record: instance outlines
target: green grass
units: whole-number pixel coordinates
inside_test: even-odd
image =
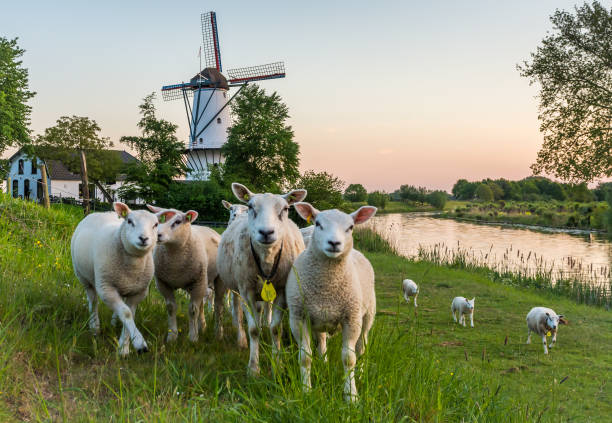
[[[165,344],[166,322],[164,302],[154,287],[138,309],[136,320],[152,351],[120,360],[115,351],[119,329],[110,327],[110,310],[101,305],[102,334],[95,340],[87,330],[87,309],[84,292],[72,272],[68,247],[73,228],[82,216],[80,210],[67,207],[48,209],[3,196],[0,200],[0,396],[0,421],[226,421],[406,421],[441,422],[470,421],[520,422],[529,421],[605,421],[612,412],[612,392],[608,381],[612,367],[612,315],[603,309],[576,304],[557,296],[496,284],[479,273],[408,261],[393,254],[392,249],[384,253],[368,252],[378,248],[377,240],[365,235],[359,240],[376,270],[378,311],[367,354],[359,360],[358,385],[362,400],[355,406],[342,401],[342,371],[339,335],[330,339],[328,363],[316,358],[313,364],[313,392],[301,393],[296,349],[286,329],[281,365],[273,377],[268,346],[262,347],[262,376],[257,379],[246,377],[247,352],[237,350],[228,314],[225,320],[227,338],[221,344],[214,339],[210,312],[208,329],[195,345],[187,340],[186,298],[179,295],[179,341],[173,345]],[[546,357],[539,342],[525,346],[525,314],[534,305],[548,305],[567,316],[571,325],[561,327],[556,348]],[[457,327],[450,319],[450,301],[455,295],[476,296],[475,329]],[[421,285],[418,313],[400,297],[400,282],[408,276]]]
[[[401,213],[414,212],[435,211],[435,208],[428,204],[420,204],[398,201],[388,201],[386,204],[384,209],[379,208],[376,214]],[[341,208],[343,210],[347,212],[351,212],[357,209],[362,206],[367,205],[367,202],[345,202]]]

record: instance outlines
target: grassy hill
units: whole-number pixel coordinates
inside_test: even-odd
[[[407,421],[496,421],[511,422],[538,421],[607,421],[612,412],[612,388],[609,383],[612,366],[612,314],[604,309],[576,304],[569,300],[493,283],[485,275],[413,262],[386,252],[367,252],[377,275],[378,312],[367,354],[358,361],[358,387],[362,400],[355,406],[343,402],[339,335],[330,340],[327,364],[316,357],[313,364],[313,392],[302,394],[296,350],[286,329],[281,368],[273,374],[267,346],[262,349],[262,376],[256,379],[246,377],[247,352],[237,350],[228,313],[224,324],[228,330],[224,343],[214,341],[212,315],[207,313],[209,328],[195,345],[187,341],[187,297],[179,295],[179,342],[170,346],[163,341],[167,330],[164,302],[154,286],[137,311],[136,321],[152,351],[121,360],[115,352],[120,329],[110,326],[111,311],[101,305],[102,334],[95,340],[87,329],[87,308],[84,292],[72,271],[69,250],[70,235],[81,217],[81,210],[63,206],[49,210],[2,195],[0,199],[0,421],[207,421]],[[525,316],[531,306],[548,305],[571,320],[569,326],[561,326],[556,347],[545,357],[539,340],[525,346]],[[476,296],[475,328],[463,328],[451,323],[450,302],[455,295]],[[408,276],[421,285],[418,313],[400,297],[400,282]]]

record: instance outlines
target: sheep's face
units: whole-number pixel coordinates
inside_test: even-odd
[[[302,199],[306,196],[306,190],[295,190],[283,195],[267,193],[261,194],[254,194],[241,184],[233,183],[232,189],[237,198],[247,204],[248,227],[251,240],[260,245],[266,247],[274,245],[278,240],[283,238],[287,227],[285,223],[288,221],[288,211],[290,205]]]
[[[345,255],[350,252],[353,246],[353,239],[352,237],[354,225],[362,223],[366,221],[375,214],[377,208],[369,206],[365,206],[350,215],[335,209],[320,212],[308,203],[297,203],[295,206],[298,214],[309,222],[314,219],[315,228],[309,245],[318,250],[330,258],[337,258]]]
[[[560,316],[554,315],[549,314],[551,313],[546,313],[546,323],[547,329],[552,330],[556,330],[558,326]]]
[[[474,310],[475,298],[468,300],[466,298],[466,302],[468,310],[472,311]]]
[[[244,205],[240,204],[232,204],[222,199],[222,203],[225,208],[229,210],[230,216],[228,221],[228,225],[232,223],[237,217],[244,214],[248,212],[248,207]]]
[[[125,249],[130,253],[145,253],[154,247],[157,239],[158,218],[153,214],[143,210],[130,210],[128,206],[122,203],[117,202],[113,204],[116,213],[124,220],[121,226],[121,239]]]
[[[177,210],[172,210],[176,212],[167,222],[162,214],[159,218],[162,223],[158,226],[158,235],[157,242],[163,244],[182,243],[186,241],[191,231],[191,223],[196,220],[198,213],[195,211],[191,210],[185,213]]]

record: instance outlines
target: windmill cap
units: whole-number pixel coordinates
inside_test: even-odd
[[[211,87],[225,89],[230,89],[226,78],[215,68],[205,68],[200,72],[193,77],[190,82],[193,84],[197,84],[200,78],[201,78],[207,81],[206,85]]]

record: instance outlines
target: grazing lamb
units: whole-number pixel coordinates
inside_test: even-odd
[[[402,289],[404,297],[407,302],[411,302],[409,297],[414,297],[414,306],[417,307],[417,299],[419,291],[417,284],[413,281],[409,279],[405,279],[402,283]]]
[[[544,354],[548,354],[548,351],[546,337],[548,334],[552,334],[552,339],[549,348],[553,348],[556,342],[557,332],[559,324],[567,324],[567,321],[565,320],[563,315],[557,315],[555,311],[549,308],[543,307],[533,307],[526,316],[526,320],[528,329],[527,345],[531,343],[531,333],[532,331],[541,336],[544,349]]]
[[[206,326],[204,314],[203,302],[209,295],[208,284],[213,282],[217,276],[216,265],[216,257],[220,235],[209,227],[192,225],[199,214],[195,211],[191,210],[184,213],[178,210],[171,209],[176,214],[161,224],[158,229],[158,243],[154,251],[155,274],[156,286],[165,299],[168,315],[168,327],[167,341],[176,341],[178,334],[176,318],[177,308],[174,291],[181,288],[190,294],[189,315],[189,339],[193,342],[197,341],[200,329],[204,330]],[[150,210],[160,216],[168,210],[154,206],[146,205]]]
[[[229,220],[228,221],[228,225],[232,223],[238,216],[244,215],[248,212],[248,207],[244,205],[240,204],[232,204],[225,200],[222,200],[222,203],[225,208],[229,210],[230,214]]]
[[[455,297],[452,302],[451,311],[454,321],[463,324],[464,328],[466,326],[465,317],[466,313],[470,315],[470,326],[474,327],[473,319],[474,307],[475,298],[468,300],[464,297]],[[459,316],[459,320],[457,320],[456,314],[457,312]]]
[[[295,271],[290,272],[286,288],[287,302],[289,307],[291,331],[299,346],[299,353],[303,386],[307,390],[311,388],[310,373],[311,359],[310,330],[313,330],[318,341],[319,354],[324,355],[326,351],[326,332],[334,332],[339,326],[342,330],[342,360],[346,377],[344,387],[344,396],[347,401],[357,400],[354,372],[357,356],[362,354],[366,345],[368,334],[375,318],[376,304],[373,267],[363,254],[353,248],[352,234],[354,225],[363,223],[375,214],[376,207],[364,206],[349,215],[337,210],[319,211],[308,203],[298,203],[294,206],[302,218],[315,221],[315,229],[308,247],[297,259],[294,264]]]
[[[288,274],[295,259],[304,249],[303,239],[297,226],[288,217],[289,206],[303,199],[306,195],[306,190],[295,190],[283,195],[267,193],[261,194],[254,194],[241,184],[233,183],[232,190],[239,200],[247,203],[248,208],[247,219],[241,218],[234,221],[221,236],[218,257],[218,266],[221,283],[215,283],[215,309],[218,313],[223,307],[223,296],[226,290],[238,291],[240,295],[233,295],[233,320],[238,329],[238,346],[246,348],[246,338],[242,320],[244,310],[247,318],[250,343],[250,353],[248,371],[255,375],[259,373],[259,352],[260,318],[263,296],[270,300],[267,294],[273,290],[276,296],[272,299],[274,311],[270,329],[275,354],[280,350],[280,341],[282,313],[286,307],[285,286]],[[266,280],[266,291],[262,292]]]
[[[114,212],[94,213],[87,216],[77,225],[71,240],[71,254],[75,274],[85,288],[89,304],[90,319],[89,324],[95,335],[99,332],[98,295],[122,322],[123,327],[119,341],[119,352],[123,357],[129,353],[130,339],[138,353],[148,351],[146,342],[135,324],[134,319],[137,306],[147,295],[150,282],[154,272],[153,253],[157,238],[158,217],[144,210],[131,211],[127,205],[120,202],[113,203]],[[162,216],[169,219],[175,213],[167,210]]]

